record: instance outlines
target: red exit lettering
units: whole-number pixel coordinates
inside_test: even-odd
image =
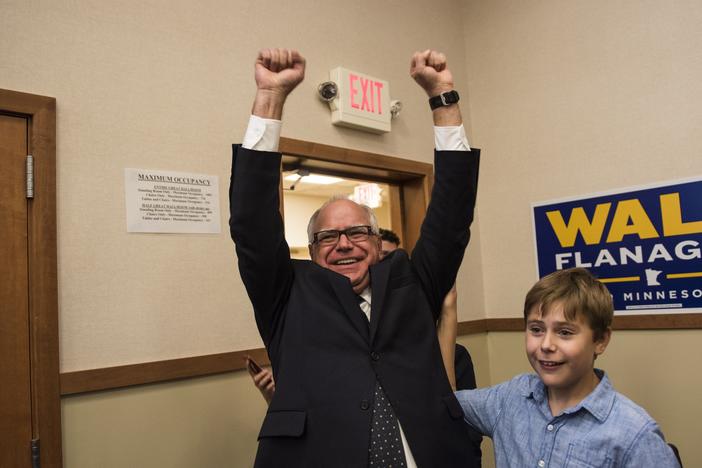
[[[384,86],[382,82],[364,78],[349,72],[350,98],[351,107],[373,113],[382,114],[382,90]],[[361,94],[360,104],[357,97],[360,90]]]

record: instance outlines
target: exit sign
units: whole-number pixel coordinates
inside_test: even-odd
[[[379,133],[389,132],[391,128],[390,95],[388,82],[368,75],[343,68],[338,67],[330,71],[330,79],[337,84],[339,93],[338,97],[329,103],[332,110],[332,124],[349,127]]]

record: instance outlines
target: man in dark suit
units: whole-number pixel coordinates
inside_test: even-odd
[[[285,98],[304,78],[305,60],[295,51],[280,49],[261,50],[255,64],[257,91],[249,124],[242,146],[234,146],[230,191],[231,233],[236,244],[240,273],[254,307],[256,321],[275,371],[276,391],[260,431],[256,467],[337,467],[392,466],[447,467],[469,466],[468,430],[443,367],[435,327],[443,299],[453,284],[468,241],[476,193],[479,151],[470,150],[463,128],[452,76],[443,54],[428,50],[414,54],[410,74],[429,96],[432,104],[437,150],[435,161],[435,181],[430,205],[411,259],[401,250],[379,261],[380,243],[377,224],[371,210],[346,200],[329,201],[312,217],[308,230],[312,262],[291,260],[279,211],[279,173],[281,156],[276,149]]]

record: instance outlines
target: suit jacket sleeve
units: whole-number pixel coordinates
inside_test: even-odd
[[[235,144],[233,148],[233,159],[229,194],[230,202],[230,232],[236,246],[240,273],[254,308],[257,325],[265,344],[269,346],[275,330],[280,324],[283,311],[289,295],[293,276],[289,248],[285,240],[283,221],[279,211],[280,153],[252,151]]]
[[[468,390],[477,388],[473,363],[470,355],[467,349],[463,346],[459,344],[455,344],[455,356],[454,363],[456,378],[456,390]]]
[[[455,344],[455,363],[456,385],[457,390],[471,390],[477,388],[473,363],[470,355],[467,349],[459,344]],[[482,456],[481,444],[482,440],[482,435],[471,426],[469,426],[469,441],[475,459],[479,467]]]
[[[469,227],[472,222],[477,190],[480,149],[474,149],[470,151],[435,151],[435,179],[430,201],[420,233],[420,237],[411,255],[411,261],[423,287],[436,321],[438,318],[443,300],[454,282],[470,237]]]

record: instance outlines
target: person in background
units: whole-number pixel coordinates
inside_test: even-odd
[[[380,253],[381,259],[387,256],[391,252],[399,248],[400,244],[400,238],[396,233],[389,229],[379,228],[379,233],[381,241],[381,251]]]

